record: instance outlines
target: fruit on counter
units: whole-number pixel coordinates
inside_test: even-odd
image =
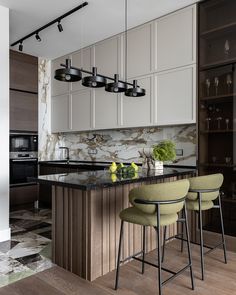
[[[136,172],[138,172],[139,167],[133,162],[132,161],[131,166],[134,170]]]
[[[121,162],[119,165],[118,163],[117,170],[118,170],[122,169],[124,166],[123,162],[122,164]]]
[[[117,169],[117,166],[115,162],[112,162],[112,163],[109,168],[109,170],[111,173],[115,173]]]
[[[117,181],[117,177],[116,174],[112,173],[111,176],[111,180],[112,182],[116,182]]]

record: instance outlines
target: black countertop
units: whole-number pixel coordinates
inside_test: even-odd
[[[193,168],[164,167],[163,172],[158,172],[154,170],[141,169],[140,166],[140,171],[132,176],[123,176],[116,174],[111,174],[108,169],[96,171],[89,171],[73,173],[58,174],[50,175],[39,176],[36,180],[40,183],[45,183],[53,185],[57,185],[85,190],[91,190],[99,188],[110,187],[125,184],[138,182],[159,179],[167,178],[169,177],[193,174],[197,171]]]

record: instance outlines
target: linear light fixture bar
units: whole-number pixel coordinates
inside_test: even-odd
[[[84,7],[88,5],[88,2],[83,2],[83,3],[76,7],[64,14],[59,17],[58,17],[45,25],[37,29],[31,33],[27,35],[12,43],[11,46],[16,46],[14,45],[20,44],[25,40],[37,34],[43,30],[54,24],[59,22],[63,19],[77,11]]]

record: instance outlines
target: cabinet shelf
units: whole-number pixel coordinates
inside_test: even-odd
[[[203,164],[204,163],[200,164],[200,166],[205,167],[217,167],[221,168],[219,167],[226,168],[232,168],[236,167],[236,165],[232,164],[220,163],[205,163]]]
[[[223,66],[229,65],[233,63],[236,63],[236,57],[229,59],[224,59],[220,60],[210,63],[202,64],[200,67],[200,71],[204,71],[216,68]]]
[[[236,130],[228,129],[221,129],[219,130],[204,130],[200,131],[200,133],[204,134],[208,134],[223,133],[231,133],[236,132]]]
[[[201,101],[216,100],[222,99],[224,100],[228,98],[232,98],[232,97],[236,96],[236,93],[230,93],[228,94],[224,94],[220,95],[210,96],[201,97],[200,99]]]
[[[219,35],[231,32],[236,31],[236,22],[231,22],[233,23],[226,24],[209,30],[203,31],[200,36],[205,39],[208,39],[218,37]]]

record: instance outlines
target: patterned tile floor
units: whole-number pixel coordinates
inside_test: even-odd
[[[36,211],[25,210],[15,211],[10,213],[11,239],[12,240],[0,243],[0,287],[1,287],[49,268],[53,266],[51,259],[51,210],[47,209],[43,209]]]

